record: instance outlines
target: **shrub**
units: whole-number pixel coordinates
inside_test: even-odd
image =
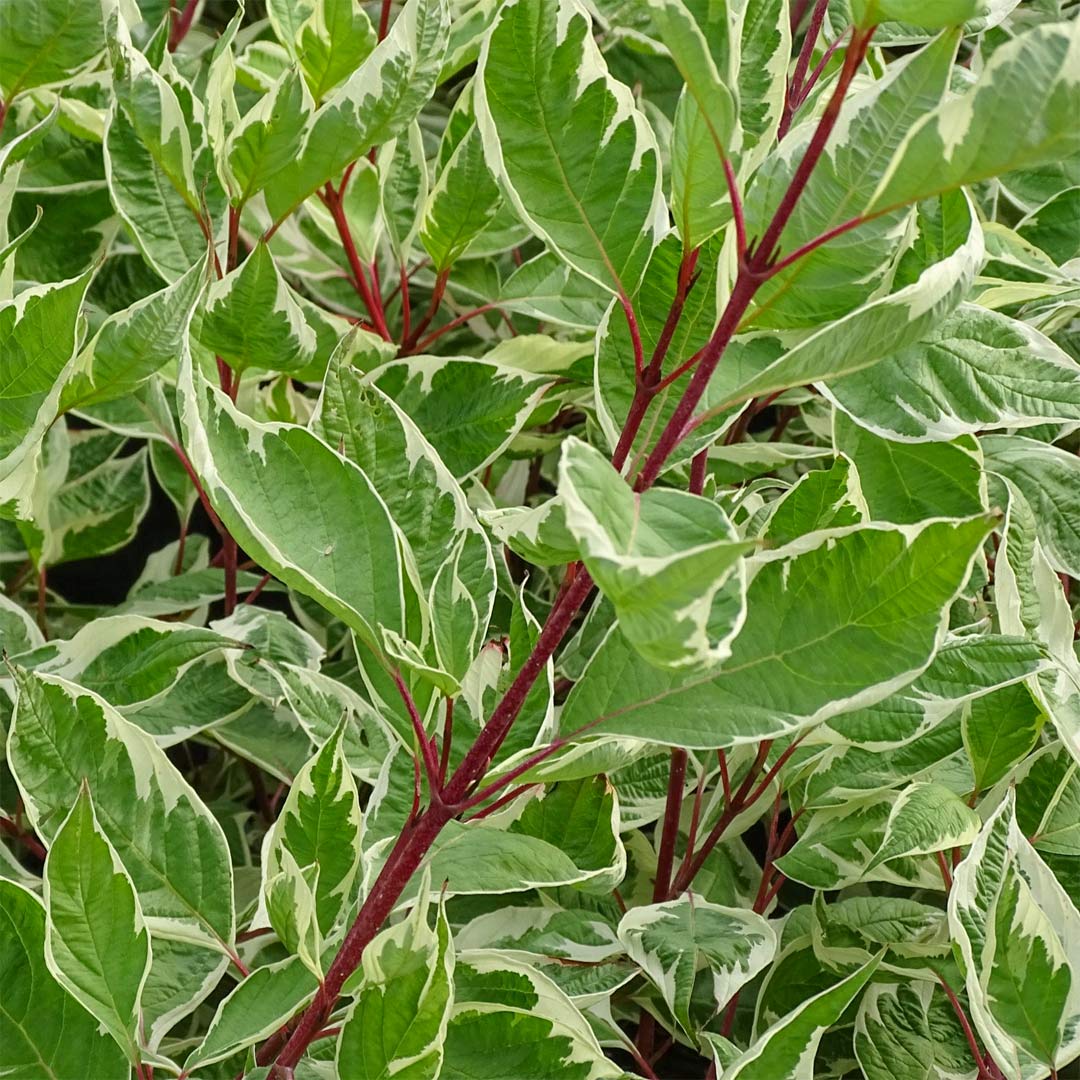
[[[682,1076],[753,1080],[1063,1077],[1080,1049],[1080,668],[1070,590],[1080,575],[1080,23],[1067,0],[746,0],[579,5],[578,0],[269,1],[246,12],[196,0],[0,0],[0,635],[6,756],[0,791],[0,1074],[24,1080],[129,1077],[468,1080]]]

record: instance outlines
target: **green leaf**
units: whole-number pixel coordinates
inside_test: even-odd
[[[344,84],[334,91],[308,121],[296,161],[276,174],[266,188],[267,204],[273,219],[278,222],[327,181],[337,183],[346,167],[374,147],[402,133],[432,95],[444,56],[449,23],[447,0],[409,0],[395,21],[387,37],[376,46]]]
[[[270,1035],[312,998],[318,987],[317,979],[296,956],[258,968],[236,986],[220,1004],[201,1044],[192,1051],[184,1064],[188,1071],[222,1060]]]
[[[653,24],[660,35],[686,85],[676,113],[673,155],[675,167],[672,184],[673,212],[686,247],[694,248],[731,218],[731,207],[721,165],[730,158],[737,127],[736,104],[710,51],[706,30],[719,37],[714,27],[700,27],[683,0],[650,0],[650,10]],[[704,199],[699,178],[702,169],[712,182],[706,181]]]
[[[457,955],[455,971],[455,1005],[446,1036],[444,1065],[439,1080],[478,1080],[512,1075],[523,1080],[604,1080],[626,1075],[604,1056],[588,1021],[552,980],[529,965],[496,951],[475,950]]]
[[[467,251],[470,245],[494,218],[501,205],[499,189],[485,162],[483,145],[479,128],[475,124],[460,141],[439,174],[427,199],[419,236],[437,271],[446,270]]]
[[[739,117],[744,139],[742,159],[744,166],[761,158],[770,148],[778,129],[786,96],[787,77],[791,48],[790,15],[783,0],[746,0],[734,7],[741,21],[738,83],[740,104]]]
[[[987,5],[986,0],[907,0],[852,0],[852,11],[861,26],[871,26],[881,22],[894,21],[909,23],[925,29],[935,29],[951,26],[958,26],[973,18],[984,13]]]
[[[226,161],[231,178],[230,193],[235,203],[241,205],[264,188],[271,179],[293,161],[301,145],[301,137],[312,110],[311,98],[306,94],[303,80],[295,70],[288,70],[274,86],[244,117],[229,135],[225,150]]]
[[[422,222],[422,211],[427,203],[429,182],[423,138],[417,123],[413,122],[397,137],[380,147],[377,160],[379,172],[382,214],[388,240],[399,262],[404,262]]]
[[[0,1067],[11,1080],[96,1080],[127,1075],[128,1066],[122,1051],[109,1035],[101,1031],[99,1022],[56,982],[45,962],[46,917],[43,905],[34,894],[11,881],[0,879],[0,973],[4,988],[4,1007],[0,1011]]]
[[[363,8],[354,0],[314,0],[311,15],[299,27],[294,39],[294,51],[303,67],[305,78],[316,101],[320,101],[331,90],[351,75],[376,45],[376,34]]]
[[[522,428],[551,385],[551,377],[527,373],[498,363],[471,358],[420,357],[383,364],[370,371],[366,379],[394,401],[414,422],[451,471],[459,479],[483,469],[503,451]]]
[[[281,849],[277,854],[274,874],[264,875],[263,900],[266,919],[287,951],[298,956],[307,969],[323,982],[322,956],[324,940],[319,923],[316,896],[319,886],[320,868],[317,863],[309,863],[301,867],[288,849]]]
[[[933,1080],[938,1076],[956,1071],[970,1071],[970,1050],[958,1026],[949,1030],[942,1021],[949,1019],[942,1014],[934,1015],[931,997],[934,988],[925,984],[894,983],[873,983],[864,993],[855,1022],[855,1053],[866,1080]]]
[[[777,940],[770,923],[754,912],[715,905],[687,895],[671,902],[633,908],[619,923],[618,934],[628,953],[657,987],[683,1030],[693,1038],[697,1027],[691,1019],[691,1000],[698,970],[706,969],[711,977],[711,995],[717,1006],[722,1008],[739,989],[767,967],[776,952]]]
[[[891,809],[881,845],[871,860],[868,869],[872,869],[892,859],[928,853],[966,845],[974,839],[979,827],[979,817],[948,789],[936,784],[915,784],[903,790]]]
[[[629,735],[665,743],[696,747],[728,746],[792,732],[875,702],[907,684],[926,668],[939,646],[947,608],[966,581],[972,559],[989,526],[985,517],[966,521],[929,523],[913,528],[868,527],[817,534],[784,550],[755,557],[757,569],[747,592],[747,618],[733,645],[731,657],[717,674],[675,675],[644,667],[617,630],[607,637],[564,706],[560,725],[565,732],[602,717],[604,733]]]
[[[569,531],[579,543],[584,564],[605,596],[613,602],[623,635],[651,664],[670,669],[710,667],[726,660],[743,618],[744,573],[741,557],[754,546],[739,540],[722,509],[715,502],[697,495],[662,488],[637,495],[600,452],[573,438],[565,441],[560,464],[559,490]]]
[[[954,442],[914,443],[892,441],[881,438],[849,420],[844,413],[836,412],[834,420],[834,437],[837,449],[848,457],[857,469],[859,485],[871,519],[910,525],[934,516],[963,517],[986,511],[985,482],[982,475],[982,455],[978,442],[970,436],[964,436]]]
[[[487,820],[472,825],[450,822],[431,849],[430,862],[433,881],[446,882],[447,895],[506,893],[578,883],[595,878],[608,878],[607,868],[581,867],[556,845],[539,837],[516,831],[506,831]]]
[[[302,369],[311,359],[316,349],[316,337],[278,270],[266,244],[260,243],[237,269],[211,285],[197,331],[199,341],[207,350],[220,356],[238,372],[250,367],[286,372]]]
[[[488,526],[495,537],[527,562],[537,566],[563,565],[575,561],[579,551],[578,544],[567,528],[563,502],[557,497],[532,508],[520,507],[480,510],[480,518]]]
[[[769,540],[779,545],[789,543],[801,536],[820,530],[857,524],[861,520],[860,508],[864,501],[859,486],[860,477],[852,471],[846,458],[838,457],[828,470],[816,469],[805,474],[788,492],[775,502],[765,533]]]
[[[0,650],[10,656],[16,656],[20,653],[36,648],[44,644],[43,635],[29,612],[5,595],[0,594]]]
[[[435,657],[444,670],[460,680],[480,648],[490,620],[495,591],[495,569],[490,547],[468,504],[465,494],[407,411],[351,365],[351,342],[345,341],[331,359],[311,427],[376,481],[378,492],[407,542],[415,564],[422,601],[429,608],[433,627]]]
[[[974,701],[964,710],[962,718],[964,743],[971,761],[975,779],[975,790],[983,790],[994,784],[1008,773],[1012,766],[1023,759],[1034,747],[1046,717],[1024,685],[1013,685]]]
[[[615,789],[603,776],[592,776],[578,780],[569,780],[554,784],[539,797],[529,801],[508,829],[511,834],[536,838],[559,850],[588,875],[591,890],[605,892],[625,876],[626,856],[619,833],[619,807]]]
[[[139,999],[151,965],[150,943],[140,904],[129,877],[96,819],[89,787],[84,783],[72,810],[54,836],[45,865],[43,894],[47,913],[46,959],[58,982],[92,1013],[125,1051],[131,1063],[140,1065]]]
[[[143,911],[156,933],[222,952],[231,945],[234,929],[231,864],[221,826],[155,743],[98,696],[54,676],[15,670],[19,692],[9,744],[9,764],[19,783],[33,827],[48,841],[56,835],[85,778],[96,795],[95,811],[103,833],[116,850],[137,891]],[[184,858],[176,859],[173,845],[183,844]]]
[[[96,4],[86,4],[76,0],[44,0],[30,12],[16,0],[3,0],[0,6],[0,93],[6,103],[23,91],[60,82],[93,65],[104,49],[105,43],[102,13]]]
[[[435,1080],[440,1076],[447,1026],[453,1004],[455,953],[449,924],[442,904],[437,911],[435,929],[428,927],[428,902],[423,898],[403,921],[379,934],[364,950],[356,1002],[339,1038],[336,1056],[337,1071],[342,1080],[383,1080],[399,1076],[412,1080]]]
[[[964,962],[971,1019],[995,1062],[1008,1076],[1037,1074],[1038,1065],[1055,1069],[1069,1063],[1080,1051],[1077,1021],[1080,1014],[1080,987],[1073,973],[1078,969],[1077,943],[1080,939],[1080,915],[1056,878],[1020,832],[1015,819],[1015,795],[1010,791],[987,821],[968,854],[955,871],[948,909],[951,934]]]
[[[610,291],[631,295],[665,224],[656,139],[627,87],[610,77],[601,54],[592,37],[589,16],[572,0],[508,0],[500,9],[490,35],[484,39],[475,86],[477,119],[489,164],[523,221],[572,267]]]
[[[117,53],[113,84],[115,97],[107,120],[104,137],[106,178],[113,202],[150,265],[167,281],[174,282],[206,254],[208,242],[202,223],[204,209],[211,221],[219,218],[225,200],[214,171],[199,108],[186,84],[163,77],[122,35],[116,40]]]
[[[81,474],[74,460],[64,482],[57,488],[36,493],[34,517],[43,534],[41,543],[32,545],[31,550],[38,565],[51,565],[103,555],[125,546],[133,539],[150,505],[151,494],[147,464],[147,452],[143,450],[129,456],[107,460]]]
[[[837,1021],[874,974],[881,957],[875,957],[832,987],[817,994],[789,1014],[781,1018],[760,1036],[753,1045],[736,1059],[725,1072],[725,1080],[800,1080],[812,1080],[814,1060],[823,1035]]]
[[[872,299],[810,334],[764,368],[739,381],[720,398],[720,408],[810,382],[824,382],[871,367],[911,343],[919,340],[959,304],[971,287],[983,259],[984,248],[981,230],[965,195],[941,201],[942,215],[951,218],[947,250],[935,253],[937,257],[916,267],[909,280],[895,279],[902,286],[882,297]]]
[[[941,104],[918,120],[906,134],[866,210],[876,212],[1016,170],[1057,162],[1080,151],[1080,134],[1074,121],[1080,102],[1080,86],[1075,77],[1075,60],[1080,28],[1074,21],[1038,26],[995,49],[973,88]],[[1014,136],[1005,140],[994,135],[1009,130]]]
[[[214,506],[241,546],[284,583],[313,598],[343,620],[367,642],[378,647],[376,626],[402,632],[404,615],[397,537],[386,508],[363,472],[301,427],[279,424],[263,425],[241,414],[222,393],[211,386],[186,357],[181,374],[181,414],[189,454]]]
[[[1080,460],[1064,449],[1019,436],[989,436],[982,440],[986,471],[1002,476],[1016,486],[1034,510],[1039,539],[1053,567],[1074,576],[1080,575],[1080,509],[1074,496],[1080,481]]]
[[[0,507],[13,500],[24,515],[28,507],[35,470],[35,459],[41,441],[57,413],[61,393],[77,344],[80,308],[92,275],[88,273],[68,281],[25,289],[13,300],[0,301]]]
[[[295,778],[278,818],[269,833],[264,850],[263,871],[264,881],[268,883],[282,870],[282,853],[287,852],[299,867],[317,866],[318,878],[314,890],[315,915],[321,935],[327,937],[351,900],[353,883],[358,871],[361,845],[361,816],[356,785],[343,750],[344,725],[340,725],[335,733]]]
[[[799,840],[776,864],[789,877],[817,889],[845,888],[865,880],[881,880],[905,885],[940,886],[940,873],[932,862],[924,864],[910,857],[969,843],[978,831],[978,817],[951,791],[936,783],[915,783],[899,793],[878,791],[814,813],[800,831]]]
[[[857,421],[877,433],[912,440],[940,440],[994,428],[1030,427],[1048,421],[1066,422],[1080,419],[1080,366],[1048,338],[1023,322],[972,304],[963,304],[927,337],[885,358],[871,369],[847,375],[822,387],[826,396]]]
[[[202,295],[207,279],[207,260],[198,262],[173,284],[108,317],[90,340],[79,351],[72,374],[64,386],[60,406],[63,412],[117,399],[133,392],[159,370],[176,359],[196,304]]]

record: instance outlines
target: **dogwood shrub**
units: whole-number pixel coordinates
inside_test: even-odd
[[[1080,574],[1080,29],[1074,0],[451,0],[252,0],[0,0],[0,716],[6,736],[0,795],[0,1075],[14,1079],[534,1080],[634,1076],[761,1080],[1033,1080],[1074,1076],[1080,1046],[1080,683],[1074,586]]]

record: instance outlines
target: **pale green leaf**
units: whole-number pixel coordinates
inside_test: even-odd
[[[337,182],[347,166],[365,154],[373,146],[383,143],[404,131],[431,96],[444,57],[450,14],[445,0],[410,0],[396,19],[388,35],[370,53],[342,86],[329,95],[307,124],[296,160],[273,177],[266,189],[267,205],[274,220],[281,220],[326,181]]]
[[[1075,122],[1080,103],[1080,79],[1077,75],[1077,57],[1080,50],[1080,25],[1073,21],[1035,27],[997,48],[983,69],[975,86],[925,114],[909,129],[866,209],[877,212],[1008,172],[1056,162],[1080,151],[1080,130]],[[1012,133],[1010,138],[997,137],[1003,130]]]
[[[386,508],[364,473],[303,428],[281,424],[263,425],[243,415],[195,369],[188,356],[181,371],[182,414],[188,451],[214,506],[241,545],[282,582],[310,596],[351,626],[370,644],[376,644],[376,627],[381,625],[399,633],[403,628],[403,601],[397,537]]]
[[[880,960],[878,956],[862,966],[834,986],[815,995],[767,1029],[751,1047],[738,1057],[725,1072],[725,1080],[811,1080],[814,1074],[814,1060],[823,1035],[837,1021],[874,974]]]
[[[4,987],[3,1007],[0,1011],[0,1068],[9,1080],[97,1080],[126,1077],[129,1069],[122,1050],[89,1013],[55,981],[45,962],[46,917],[43,905],[34,894],[11,881],[0,879],[0,978]]]
[[[575,269],[615,293],[632,294],[667,220],[661,194],[657,141],[627,87],[612,78],[592,37],[589,15],[573,0],[510,0],[502,5],[490,34],[484,38],[475,88],[477,118],[489,164],[524,222]]]
[[[140,1063],[139,999],[151,965],[149,938],[137,894],[114,849],[98,824],[88,786],[84,783],[73,808],[54,836],[45,865],[43,897],[47,912],[46,959],[55,977],[88,1011],[98,1018],[136,1066]]]
[[[1080,366],[1048,338],[1019,320],[970,304],[963,304],[927,337],[888,356],[869,370],[829,381],[822,391],[850,416],[877,433],[911,440],[944,439],[994,428],[1028,427],[1049,421],[1065,422],[1080,419]]]
[[[871,520],[913,524],[931,517],[965,517],[986,511],[985,482],[982,475],[982,454],[978,443],[972,436],[962,436],[953,442],[913,443],[891,441],[873,434],[838,411],[834,419],[834,439],[837,449],[849,458],[857,469],[859,486]]]
[[[632,908],[619,923],[618,934],[628,953],[657,987],[683,1030],[692,1037],[697,1029],[691,1018],[691,1002],[698,970],[706,968],[711,976],[711,995],[718,1008],[726,1004],[735,993],[770,963],[778,946],[773,927],[755,912],[714,905],[690,895],[670,902]]]
[[[651,664],[672,669],[715,666],[731,655],[731,643],[742,624],[744,582],[742,557],[754,545],[739,540],[720,505],[701,496],[662,488],[637,495],[600,452],[571,437],[564,445],[560,465],[559,489],[568,529],[580,545],[582,560],[602,592],[614,605],[622,634]]]
[[[964,522],[937,522],[910,528],[866,527],[816,534],[780,551],[755,557],[756,570],[747,593],[747,618],[734,643],[731,657],[716,674],[676,675],[643,666],[617,630],[608,636],[565,704],[560,722],[565,732],[602,717],[604,733],[632,735],[664,743],[704,747],[728,746],[789,733],[878,701],[906,685],[926,668],[941,642],[948,606],[966,581],[972,559],[990,524],[984,517]]]
[[[266,244],[260,243],[238,268],[212,284],[196,331],[199,341],[207,350],[220,356],[238,372],[250,367],[286,372],[301,369],[311,360],[316,348],[316,335],[308,325],[301,309],[282,278]]]
[[[1080,1053],[1080,986],[1075,977],[1080,926],[1080,915],[1056,878],[1023,836],[1016,823],[1013,792],[1008,792],[955,872],[948,908],[951,935],[964,961],[971,1019],[993,1058],[1006,1075],[1024,1077],[1045,1075],[1046,1067],[1058,1069]]]
[[[264,847],[263,874],[267,884],[282,868],[282,853],[287,851],[299,867],[318,866],[318,878],[314,890],[315,915],[321,934],[328,936],[352,897],[352,886],[358,870],[361,844],[361,815],[356,785],[343,750],[343,724],[296,777]]]
[[[390,1076],[408,1080],[437,1080],[442,1065],[444,1040],[453,1003],[454,946],[444,908],[439,904],[434,930],[428,926],[428,902],[423,898],[404,921],[382,932],[365,948],[362,960],[362,979],[357,989],[356,1002],[339,1039],[336,1056],[337,1072],[342,1080],[389,1080]]]

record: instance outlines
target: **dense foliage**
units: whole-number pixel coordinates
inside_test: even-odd
[[[1080,456],[1080,21],[1074,0],[548,0],[266,0],[251,7],[158,0],[0,0],[0,723],[0,1075],[10,1079],[536,1080],[634,1075],[749,1080],[1065,1080],[1080,1055]]]

